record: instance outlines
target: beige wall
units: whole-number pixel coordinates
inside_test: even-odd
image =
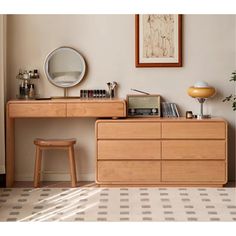
[[[6,98],[5,95],[6,85],[5,81],[6,73],[6,27],[6,16],[2,15],[0,15],[0,125],[0,174],[4,174],[5,172],[5,132],[4,128],[5,116],[4,118],[5,111],[4,107]]]
[[[234,179],[235,167],[235,152],[234,141],[235,118],[230,106],[221,102],[223,97],[233,92],[234,88],[228,81],[229,76],[235,68],[236,55],[235,50],[235,15],[184,15],[183,52],[184,66],[180,68],[134,68],[134,15],[15,15],[10,15],[8,19],[8,66],[9,98],[14,98],[17,92],[17,83],[15,78],[19,68],[28,69],[38,68],[41,72],[40,87],[40,95],[45,96],[52,96],[63,95],[62,89],[55,87],[47,81],[43,72],[43,66],[45,58],[49,52],[60,46],[67,45],[78,49],[86,59],[88,67],[88,72],[85,80],[78,86],[69,91],[69,95],[79,95],[79,89],[106,88],[106,82],[116,80],[119,84],[118,97],[124,97],[131,92],[129,88],[134,88],[160,94],[168,101],[172,101],[178,104],[183,115],[186,110],[192,110],[196,113],[199,109],[199,104],[187,95],[186,89],[199,80],[205,80],[217,88],[217,95],[206,103],[205,110],[215,116],[224,117],[229,123],[229,171],[230,179]],[[16,176],[18,180],[31,180],[33,175],[34,149],[32,142],[35,137],[77,137],[79,142],[75,149],[78,156],[79,180],[94,180],[95,156],[94,133],[94,119],[52,119],[48,120],[42,119],[30,120],[17,120],[16,125]],[[51,152],[52,157],[44,162],[45,169],[56,170],[66,170],[67,160],[62,156],[66,154],[59,152]],[[68,177],[56,174],[49,177],[53,179]],[[57,156],[61,156],[59,161],[55,160]]]

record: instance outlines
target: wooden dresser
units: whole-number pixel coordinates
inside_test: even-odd
[[[222,119],[212,119],[198,120],[194,119],[188,120],[184,118],[169,119],[161,118],[143,119],[96,120],[96,183],[100,185],[155,185],[178,186],[223,186],[227,181],[227,123]]]

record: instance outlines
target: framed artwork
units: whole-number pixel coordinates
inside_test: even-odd
[[[135,63],[136,67],[182,67],[182,15],[168,14],[144,14],[142,15],[135,15]]]

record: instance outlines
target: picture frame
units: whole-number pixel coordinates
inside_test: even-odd
[[[178,14],[161,15],[161,14],[147,14],[143,15],[135,15],[135,67],[182,67],[182,15]]]

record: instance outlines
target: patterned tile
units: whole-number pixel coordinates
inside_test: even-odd
[[[130,200],[128,199],[120,199],[120,202],[128,202]]]
[[[173,217],[167,217],[166,216],[165,221],[175,221],[175,218]]]
[[[108,207],[109,206],[105,206],[101,205],[103,206],[98,206],[99,209],[107,209]]]
[[[187,220],[190,221],[198,221],[198,218],[194,217],[188,217]]]
[[[168,188],[142,187],[138,188],[134,187],[130,188],[122,187],[104,188],[86,187],[84,188],[40,188],[36,189],[26,188],[12,188],[0,189],[0,221],[34,221],[38,222],[43,221],[236,221],[236,188]]]
[[[195,207],[192,205],[185,205],[184,208],[191,209]]]
[[[120,215],[129,215],[131,213],[128,211],[122,211],[121,210]]]

